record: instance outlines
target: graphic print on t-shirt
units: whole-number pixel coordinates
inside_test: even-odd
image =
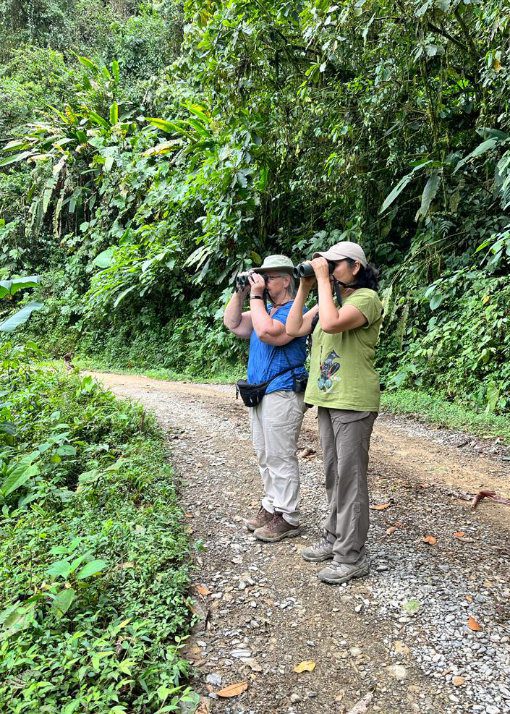
[[[323,362],[321,354],[320,369],[320,375],[318,381],[318,387],[320,391],[327,392],[333,387],[333,377],[340,368],[340,361],[334,361],[339,359],[339,355],[335,351],[331,351]]]

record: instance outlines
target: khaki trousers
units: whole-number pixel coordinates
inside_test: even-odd
[[[334,560],[343,563],[354,563],[365,554],[365,546],[369,525],[369,503],[367,477],[370,439],[377,413],[340,410],[318,407],[319,429],[324,462],[329,513],[324,525],[327,539],[334,544],[333,551]]]
[[[264,490],[262,505],[270,514],[276,510],[281,513],[286,521],[293,525],[299,525],[299,469],[297,455],[297,442],[303,418],[304,394],[290,391],[277,391],[264,396],[260,404],[250,409],[252,439],[257,457]]]

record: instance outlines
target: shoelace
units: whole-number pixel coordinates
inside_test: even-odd
[[[328,547],[332,547],[332,544],[326,539],[328,538],[321,538],[320,540],[315,543],[314,543],[312,547],[316,549],[320,549]]]

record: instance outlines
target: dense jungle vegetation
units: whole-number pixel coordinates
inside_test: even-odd
[[[162,368],[201,379],[240,370],[245,348],[222,328],[222,313],[237,271],[259,264],[265,254],[284,252],[299,260],[344,238],[359,241],[382,271],[386,315],[378,362],[387,391],[420,405],[437,396],[502,423],[510,411],[510,9],[507,0],[284,0],[152,0],[0,0],[0,531],[0,710],[8,712],[192,712],[198,699],[186,686],[188,666],[179,653],[191,619],[188,596],[189,544],[160,433],[153,420],[136,407],[120,403],[68,366],[76,354],[111,367]],[[65,356],[69,370],[46,361],[47,356]]]
[[[199,0],[147,2],[87,0],[1,0],[0,15],[2,37],[0,81],[2,154],[0,180],[0,233],[3,276],[41,274],[40,298],[46,305],[33,322],[38,338],[57,355],[79,352],[111,364],[130,366],[161,365],[196,377],[217,373],[239,362],[240,346],[223,330],[219,318],[235,272],[259,262],[264,254],[284,251],[297,260],[342,238],[358,240],[382,271],[387,313],[378,361],[387,386],[428,390],[490,412],[505,413],[510,407],[509,259],[510,255],[510,118],[509,9],[507,0],[365,0],[284,2]]]
[[[34,344],[16,349],[9,342],[2,347],[0,427],[0,710],[5,713],[70,714],[74,712],[126,713],[192,711],[198,697],[185,686],[190,667],[180,654],[181,641],[190,624],[188,539],[159,428],[138,406],[119,402],[98,387],[89,375],[82,378],[34,361],[41,356]]]

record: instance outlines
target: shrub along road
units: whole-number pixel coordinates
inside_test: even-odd
[[[97,373],[97,377],[118,395],[133,398],[155,412],[167,433],[192,537],[203,541],[204,549],[197,559],[194,585],[198,623],[186,653],[196,666],[195,688],[204,695],[199,711],[313,714],[317,712],[424,712],[502,714],[510,711],[510,615],[508,575],[510,508],[484,499],[473,512],[467,499],[483,488],[510,498],[510,464],[508,453],[497,442],[478,440],[459,433],[430,429],[410,420],[380,415],[373,435],[369,476],[372,508],[369,541],[372,570],[369,577],[341,587],[322,585],[314,574],[319,567],[301,560],[299,551],[318,537],[325,502],[314,410],[307,412],[300,440],[302,479],[302,519],[306,529],[301,537],[275,544],[262,544],[243,528],[243,518],[258,508],[259,478],[250,442],[247,409],[234,399],[232,387],[165,382],[139,377]]]

